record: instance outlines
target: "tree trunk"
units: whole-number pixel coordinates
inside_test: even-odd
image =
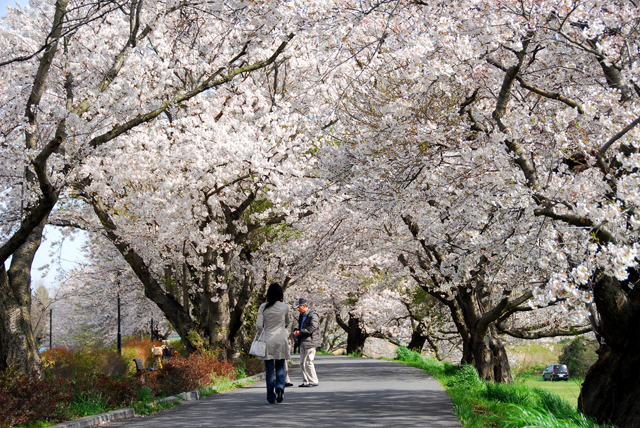
[[[640,426],[640,294],[637,285],[634,289],[630,289],[612,277],[604,276],[594,283],[594,300],[601,318],[601,323],[598,333],[603,339],[598,353],[599,357],[596,363],[589,369],[578,400],[578,409],[583,413],[601,423],[611,423],[621,428],[636,428]],[[637,284],[639,273],[633,270],[628,281]]]
[[[322,336],[322,348],[329,352],[331,351],[330,341],[329,336],[330,329],[329,329],[332,319],[333,314],[330,313],[326,315],[324,322],[325,322],[323,331]]]
[[[491,325],[486,333],[476,332],[473,336],[473,343],[471,346],[472,361],[462,361],[465,363],[473,364],[478,372],[480,379],[500,383],[511,383],[513,380],[510,371],[510,367],[505,348],[500,339],[498,338],[495,326]]]
[[[359,354],[363,354],[365,342],[368,335],[366,335],[359,325],[359,319],[354,317],[350,316],[348,323],[348,327],[347,348],[347,354],[351,354],[354,353]]]
[[[630,350],[624,352],[615,350],[605,345],[600,348],[598,361],[590,368],[584,381],[578,401],[578,407],[579,411],[601,423],[610,423],[622,428],[636,428],[640,426],[640,349]]]
[[[31,324],[31,268],[35,254],[41,243],[42,235],[47,219],[45,218],[32,232],[28,239],[13,255],[9,272],[5,271],[4,264],[0,265],[0,372],[12,367],[21,371],[40,370],[40,358],[37,351],[37,347]]]
[[[245,311],[247,306],[251,299],[251,295],[255,287],[255,283],[252,275],[246,274],[241,283],[232,287],[228,287],[229,295],[230,321],[228,331],[228,336],[229,348],[235,350],[241,348],[242,343],[238,343],[238,336],[245,322]]]
[[[414,329],[412,333],[411,339],[407,347],[408,349],[413,350],[420,353],[424,347],[428,336],[424,336],[417,330],[419,329]]]
[[[359,319],[349,314],[349,319],[346,323],[337,312],[336,315],[336,321],[341,328],[347,333],[347,354],[355,353],[359,354],[363,354],[366,338],[369,337],[359,326]]]
[[[229,297],[227,292],[218,293],[217,302],[202,302],[202,305],[206,306],[206,318],[204,319],[205,333],[211,349],[219,350],[221,358],[226,358],[231,350],[229,338],[229,333],[231,321],[231,316],[229,308]]]

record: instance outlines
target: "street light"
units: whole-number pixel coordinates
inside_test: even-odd
[[[119,292],[120,280],[120,273],[118,270],[117,275],[117,291],[118,289],[117,296],[117,351],[120,356],[122,353],[122,348],[121,325],[121,305]]]
[[[120,356],[122,353],[122,348],[121,327],[121,312],[120,297],[118,292],[117,301],[118,316],[117,323],[117,351]]]
[[[49,341],[49,348],[51,351],[52,347],[52,313],[52,309],[50,309],[50,324]]]

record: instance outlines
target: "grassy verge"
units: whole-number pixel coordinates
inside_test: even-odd
[[[541,375],[537,375],[518,379],[516,380],[523,383],[530,388],[538,388],[546,390],[557,395],[577,408],[577,402],[583,380],[584,379],[571,379],[568,381],[559,381],[555,382],[549,381],[543,381]]]
[[[148,415],[156,413],[163,410],[166,410],[179,405],[179,402],[173,402],[159,401],[158,397],[152,397],[150,388],[140,388],[138,401],[134,402],[131,407],[133,407],[136,415]]]
[[[199,389],[199,392],[201,399],[214,394],[218,394],[230,390],[243,387],[255,383],[255,381],[248,379],[241,379],[236,381],[232,381],[227,378],[214,378],[213,383],[203,388]]]
[[[437,379],[448,392],[454,404],[455,412],[461,421],[464,428],[496,427],[501,428],[522,428],[526,427],[553,428],[615,428],[610,426],[596,424],[579,413],[575,407],[552,392],[536,387],[532,388],[523,383],[503,384],[495,384],[481,381],[474,367],[470,366],[457,366],[429,358],[423,358],[418,353],[399,347],[398,355],[401,362],[427,372]]]

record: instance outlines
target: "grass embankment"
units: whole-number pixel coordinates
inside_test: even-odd
[[[559,381],[555,382],[549,381],[543,381],[541,375],[531,376],[522,380],[525,385],[530,388],[540,388],[552,392],[575,407],[577,407],[577,402],[583,380],[584,379],[571,379],[568,381]]]
[[[459,366],[429,358],[423,358],[418,353],[399,347],[398,354],[400,362],[424,370],[436,378],[444,387],[453,401],[456,415],[461,421],[464,428],[496,427],[503,428],[535,427],[542,428],[614,428],[606,425],[598,425],[585,417],[577,411],[576,407],[553,393],[541,388],[532,388],[523,383],[503,384],[495,384],[481,381],[474,366]]]

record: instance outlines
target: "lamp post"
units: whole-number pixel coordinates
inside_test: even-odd
[[[119,292],[120,282],[120,271],[118,271],[117,274],[117,331],[117,351],[120,356],[122,353],[122,346],[121,325],[121,304]]]
[[[49,341],[49,349],[52,349],[52,309],[50,309],[50,324]]]
[[[118,318],[117,321],[117,351],[120,356],[122,353],[122,348],[121,327],[121,312],[120,297],[118,292],[117,301]]]

